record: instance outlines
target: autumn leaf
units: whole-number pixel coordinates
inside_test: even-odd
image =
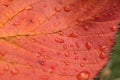
[[[110,58],[110,53],[115,42],[116,34],[118,31],[120,20],[120,0],[0,0],[0,79],[3,80],[93,80],[98,74],[105,66],[108,62]]]

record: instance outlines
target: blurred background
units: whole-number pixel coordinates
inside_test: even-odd
[[[120,31],[117,36],[117,41],[116,39],[117,44],[115,45],[113,49],[114,49],[111,56],[111,60],[106,68],[102,71],[98,77],[99,78],[94,79],[97,80],[120,80]]]

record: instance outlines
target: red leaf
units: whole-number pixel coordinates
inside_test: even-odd
[[[114,46],[116,34],[118,30],[119,26],[118,25],[120,21],[120,10],[119,12],[120,6],[120,0],[0,0],[0,65],[0,79],[3,80],[60,80],[93,80],[97,75],[109,61],[109,57],[113,44]]]

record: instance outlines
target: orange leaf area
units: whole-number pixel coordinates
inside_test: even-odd
[[[116,34],[118,31],[120,20],[120,0],[0,0],[0,79],[3,80],[93,80],[97,75],[104,67],[108,63],[109,59],[110,53],[115,42]]]

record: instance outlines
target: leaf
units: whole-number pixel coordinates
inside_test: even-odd
[[[62,0],[0,0],[0,64],[0,76],[1,80],[40,80],[93,80],[108,62],[110,58],[109,58],[112,47],[114,45],[117,31],[118,31],[120,19],[119,11],[120,5],[120,1],[118,0]]]

